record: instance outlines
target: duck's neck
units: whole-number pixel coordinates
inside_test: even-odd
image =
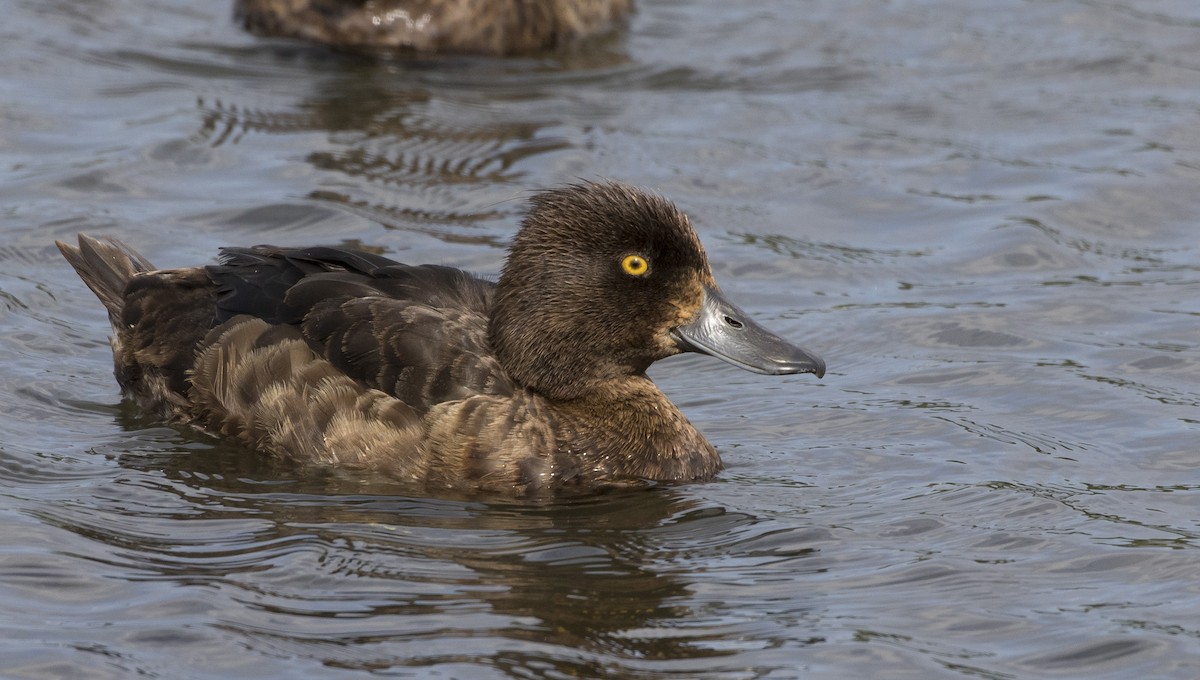
[[[574,439],[584,445],[562,453],[574,460],[583,476],[597,475],[617,479],[644,479],[658,481],[697,481],[712,478],[721,468],[721,461],[715,449],[666,396],[646,376],[628,376],[606,381],[580,398],[557,404],[572,429],[576,430]]]

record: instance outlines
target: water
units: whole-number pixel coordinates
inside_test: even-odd
[[[0,385],[0,676],[18,678],[440,677],[445,678],[1192,678],[1200,676],[1200,127],[1200,10],[1192,0],[722,2],[718,0],[644,0],[625,37],[561,59],[375,61],[240,33],[225,4],[168,0],[3,0],[0,33]],[[208,262],[220,244],[352,243],[410,260],[496,272],[528,191],[581,177],[614,177],[662,190],[691,214],[728,294],[767,325],[825,355],[830,375],[762,378],[698,356],[655,366],[653,376],[721,450],[729,467],[715,483],[539,505],[405,495],[382,479],[279,466],[194,433],[164,427],[121,404],[112,376],[104,312],[50,245],[79,231],[120,235],[162,266]]]

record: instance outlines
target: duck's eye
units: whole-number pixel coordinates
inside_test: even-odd
[[[648,262],[643,256],[632,254],[624,257],[621,263],[623,271],[628,274],[634,276],[644,276],[648,271],[649,267]]]

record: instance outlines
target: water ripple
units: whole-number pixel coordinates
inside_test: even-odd
[[[805,3],[802,20],[788,0],[644,2],[621,37],[577,53],[504,60],[347,54],[292,40],[264,40],[241,31],[227,7],[177,0],[11,2],[0,30],[0,137],[10,181],[0,186],[5,238],[0,250],[0,530],[0,675],[7,677],[256,677],[684,678],[1188,678],[1200,676],[1196,552],[1200,547],[1200,390],[1200,281],[1196,238],[1200,77],[1194,1],[1012,3]],[[600,175],[660,188],[689,212],[731,297],[771,328],[827,356],[829,375],[762,378],[696,355],[655,365],[652,376],[720,450],[728,467],[715,482],[532,504],[489,498],[431,497],[367,475],[288,465],[137,413],[113,384],[106,315],[50,245],[81,230],[119,235],[166,266],[209,261],[218,244],[339,242],[421,261],[495,270],[530,189]]]

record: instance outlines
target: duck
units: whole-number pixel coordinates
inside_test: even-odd
[[[645,373],[651,363],[686,351],[710,355],[747,371],[771,375],[809,373],[824,377],[824,360],[763,327],[727,299],[717,284],[702,244],[684,212],[657,193],[615,181],[578,182],[534,193],[495,283],[446,265],[400,263],[384,256],[340,247],[223,247],[216,264],[161,270],[118,239],[79,235],[77,245],[56,241],[63,255],[108,311],[116,380],[141,409],[294,463],[323,465],[375,473],[426,489],[534,497],[618,487],[708,481],[723,468],[718,452]]]
[[[559,50],[585,39],[611,32],[627,19],[633,9],[633,0],[235,0],[235,17],[247,30],[260,35],[298,38],[344,48],[397,50],[419,53],[467,53],[501,56]]]

